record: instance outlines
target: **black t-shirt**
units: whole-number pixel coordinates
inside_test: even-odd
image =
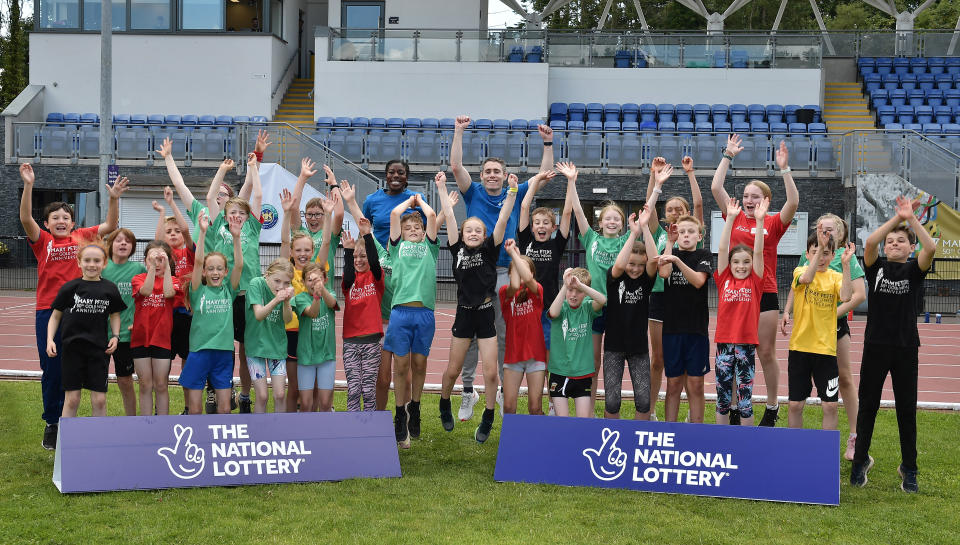
[[[928,273],[921,270],[916,259],[911,259],[904,263],[891,262],[885,258],[879,257],[873,264],[864,268],[868,293],[868,315],[865,332],[865,342],[903,347],[916,347],[920,346],[917,324],[917,307],[921,284]]]
[[[559,291],[559,277],[561,260],[567,244],[568,238],[561,235],[560,231],[556,230],[553,238],[543,242],[539,242],[534,239],[531,226],[529,224],[526,228],[518,232],[517,242],[520,253],[530,257],[536,266],[535,276],[537,281],[542,285],[544,294],[544,306],[548,307],[555,299]]]
[[[669,277],[664,280],[665,310],[663,324],[663,333],[668,334],[686,333],[707,336],[709,319],[708,298],[708,284],[712,269],[712,255],[707,249],[699,249],[688,251],[674,249],[673,253],[686,265],[695,271],[707,273],[707,281],[698,289],[689,284],[679,267],[674,265]]]
[[[649,296],[656,278],[647,275],[645,270],[637,279],[632,279],[624,272],[617,278],[613,278],[613,267],[607,271],[606,285],[607,303],[604,346],[606,350],[636,354],[648,353],[647,330]]]
[[[481,245],[475,248],[467,248],[461,239],[449,247],[453,260],[452,267],[453,275],[457,283],[457,297],[458,305],[472,308],[480,306],[486,300],[494,300],[496,296],[495,291],[497,279],[496,263],[499,256],[500,245],[495,245],[492,236],[487,236]]]
[[[107,280],[89,281],[77,278],[66,282],[58,292],[52,305],[53,309],[61,311],[63,315],[60,323],[62,343],[66,345],[76,342],[84,342],[105,349],[108,341],[109,315],[124,310],[126,306],[115,283]]]

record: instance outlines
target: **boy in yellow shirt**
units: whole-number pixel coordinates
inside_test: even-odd
[[[850,260],[856,248],[852,243],[848,244],[841,258],[843,274],[830,270],[829,265],[834,255],[835,241],[828,233],[814,233],[808,237],[806,255],[809,265],[795,268],[792,289],[794,293],[794,325],[789,345],[788,370],[789,408],[788,423],[790,428],[802,428],[805,401],[812,391],[811,377],[822,403],[823,411],[822,429],[836,430],[838,425],[838,406],[839,376],[836,354],[836,307],[839,301],[847,302],[853,297],[850,270]]]

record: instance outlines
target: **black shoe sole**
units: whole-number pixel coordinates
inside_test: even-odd
[[[445,413],[441,412],[440,417],[441,423],[444,430],[448,432],[452,432],[455,427],[455,423],[451,412]]]

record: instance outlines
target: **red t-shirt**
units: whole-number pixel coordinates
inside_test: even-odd
[[[778,244],[788,227],[784,225],[779,212],[775,214],[766,216],[764,224],[765,231],[764,242],[764,262],[763,293],[778,293],[776,273],[777,251]],[[740,244],[746,245],[752,249],[754,244],[756,220],[752,217],[747,219],[746,214],[741,213],[735,219],[731,236],[730,249]],[[723,214],[724,221],[727,215]]]
[[[750,275],[744,279],[735,279],[729,266],[722,272],[714,271],[714,278],[717,286],[719,299],[715,337],[715,343],[749,344],[758,345],[758,324],[760,312],[760,302],[764,280],[751,270]]]
[[[384,291],[384,283],[382,275],[380,280],[376,280],[370,270],[363,272],[357,272],[353,283],[349,290],[344,286],[345,300],[343,319],[343,338],[349,338],[383,333],[380,305]]]
[[[30,245],[38,263],[38,279],[36,295],[36,310],[50,309],[59,290],[67,281],[80,277],[81,273],[77,259],[77,254],[82,243],[89,242],[95,239],[98,234],[99,226],[94,226],[72,230],[69,237],[57,238],[47,231],[41,230],[38,239]]]
[[[518,363],[530,360],[541,362],[546,362],[546,352],[542,322],[543,306],[543,289],[539,282],[537,294],[529,293],[527,300],[521,303],[517,302],[515,297],[509,297],[505,294],[509,286],[502,286],[499,291],[500,304],[506,327],[506,345],[504,359],[504,363]]]
[[[142,273],[132,277],[131,284],[135,306],[133,326],[130,343],[130,347],[153,346],[171,349],[171,334],[172,330],[174,301],[178,296],[182,299],[183,291],[180,281],[176,276],[171,279],[177,295],[171,298],[164,297],[162,278],[155,278],[154,289],[150,296],[146,297],[140,294],[140,289],[146,281],[147,273]]]
[[[185,246],[178,249],[172,249],[174,260],[174,265],[175,275],[183,287],[190,283],[195,260],[195,244],[189,247]],[[174,308],[177,308],[186,306],[185,293],[178,293],[174,298]]]

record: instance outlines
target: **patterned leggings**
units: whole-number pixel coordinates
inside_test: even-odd
[[[737,386],[738,396],[737,408],[744,419],[753,416],[752,391],[754,382],[756,345],[718,343],[715,370],[717,395],[716,412],[723,415],[728,414],[731,408],[733,394],[734,382]]]
[[[621,389],[625,361],[628,367],[634,392],[634,401],[636,412],[645,413],[650,410],[650,366],[648,353],[640,354],[609,351],[605,351],[603,355],[603,374],[605,394],[605,409],[608,414],[619,414],[621,406]]]
[[[361,411],[361,394],[363,399],[363,411],[374,411],[376,404],[376,384],[381,358],[381,342],[361,344],[355,343],[345,340],[343,347],[344,368],[348,387],[347,411]]]

